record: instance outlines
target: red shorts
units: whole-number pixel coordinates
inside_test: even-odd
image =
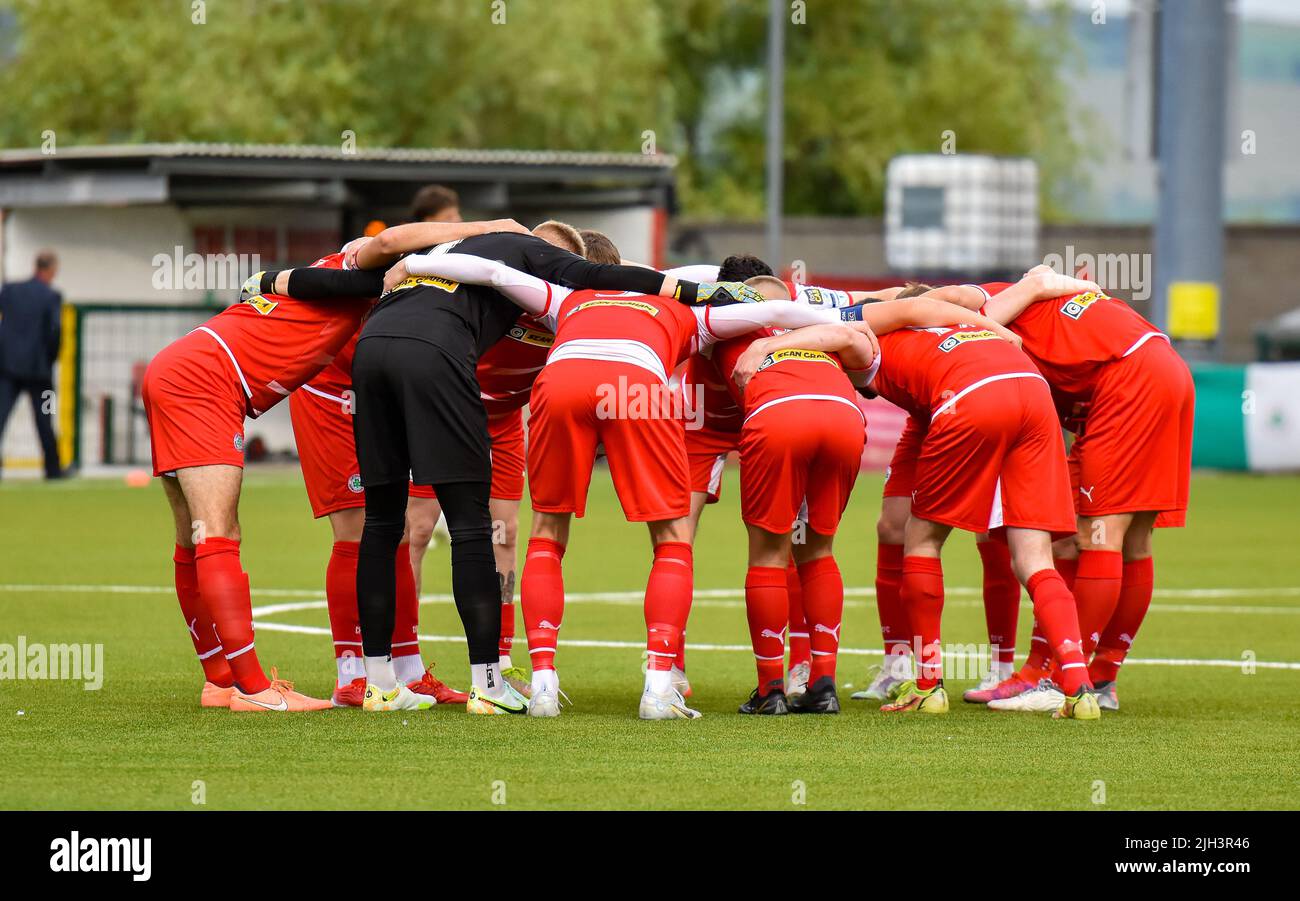
[[[546,365],[536,381],[531,396],[532,413],[527,460],[532,507],[539,512],[583,514],[598,443],[604,446],[612,480],[628,521],[662,521],[689,515],[689,476],[682,420],[672,415],[669,391],[650,371],[635,365],[605,361],[569,359]],[[628,389],[626,400],[609,393],[612,385]]]
[[[1166,528],[1184,526],[1189,495],[1195,396],[1193,380],[1186,364],[1166,340],[1154,338],[1125,358],[1106,365],[1098,377],[1081,437],[1074,442],[1070,456],[1075,461],[1074,486],[1077,515],[1087,517],[1146,511],[1160,512],[1156,524]]]
[[[489,418],[488,425],[491,447],[491,462],[492,470],[490,498],[517,501],[522,499],[525,475],[525,428],[523,422],[522,407],[512,412]],[[432,486],[411,484],[408,488],[408,497],[436,499],[436,494]]]
[[[918,423],[914,417],[909,415],[886,471],[882,497],[904,497],[911,498],[915,487],[916,465],[926,433],[926,428]]]
[[[147,367],[141,386],[141,395],[149,426],[154,475],[170,474],[180,469],[206,465],[224,464],[243,467],[244,427],[247,400],[231,360],[212,336],[204,332],[194,331],[173,342],[156,354]]]
[[[305,487],[314,517],[320,518],[341,510],[364,507],[365,497],[359,472],[350,408],[346,407],[344,399],[321,394],[304,386],[290,395],[289,406],[292,425]]]
[[[865,437],[865,419],[855,404],[820,400],[792,400],[774,404],[746,420],[741,433],[741,470],[742,518],[745,523],[778,534],[789,532],[806,498],[808,526],[821,535],[835,534],[860,469]]]
[[[719,500],[722,476],[728,454],[739,449],[740,434],[736,432],[724,432],[707,429],[686,429],[685,439],[690,477],[690,489],[692,493],[703,493],[707,495],[706,503],[715,503]]]
[[[998,380],[981,386],[931,421],[917,463],[912,515],[979,534],[1003,526],[1047,531],[1057,538],[1075,534],[1075,520],[1063,439],[1048,386],[1041,378],[1028,376]]]

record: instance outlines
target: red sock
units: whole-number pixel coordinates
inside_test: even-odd
[[[242,692],[249,694],[260,692],[270,687],[270,681],[262,669],[255,650],[249,581],[241,566],[238,541],[214,536],[202,542],[194,549],[199,592],[210,614],[236,683]]]
[[[524,566],[521,579],[520,596],[532,669],[537,670],[553,670],[557,639],[564,611],[564,592],[562,564],[565,548],[563,544],[544,538],[530,538],[527,546]]]
[[[403,542],[398,545],[396,556],[396,613],[391,652],[393,658],[413,656],[420,654],[418,635],[419,599],[415,585],[414,574],[409,555],[409,543]]]
[[[1103,631],[1090,667],[1093,682],[1114,681],[1150,606],[1153,591],[1154,575],[1153,558],[1124,563],[1120,596],[1115,613]]]
[[[989,643],[996,650],[998,663],[1010,664],[1014,661],[1021,588],[1020,584],[1012,568],[1008,545],[997,539],[976,543],[983,565],[983,595]]]
[[[670,669],[679,650],[691,607],[693,588],[693,557],[691,544],[682,542],[664,542],[654,547],[654,560],[647,584],[644,607],[647,635],[648,669],[666,671]]]
[[[809,635],[809,626],[805,618],[803,588],[798,568],[792,558],[785,571],[788,601],[788,623],[789,667],[793,668],[798,664],[811,662],[811,645]]]
[[[940,628],[944,596],[941,559],[918,556],[907,556],[903,558],[900,598],[919,643],[920,666],[916,683],[920,689],[932,689],[942,678],[942,656],[940,640]]]
[[[878,546],[876,585],[876,596],[882,636],[886,655],[911,652],[913,634],[907,610],[900,598],[903,562],[903,546],[899,544],[889,544],[881,542]]]
[[[513,601],[507,603],[503,602],[501,606],[501,627],[498,650],[499,656],[508,657],[511,653],[515,631],[515,606]]]
[[[1077,602],[1079,623],[1085,657],[1090,656],[1103,630],[1113,615],[1117,606],[1122,582],[1122,554],[1116,551],[1083,550],[1080,554],[1073,592]]]
[[[357,598],[356,578],[359,541],[335,541],[326,572],[326,587],[327,605],[334,651],[336,659],[347,656],[361,657],[362,649]]]
[[[174,574],[176,594],[196,653],[203,669],[206,681],[222,687],[232,686],[234,678],[209,614],[201,599],[198,588],[194,549],[176,545],[174,553]]]
[[[805,611],[811,634],[811,650],[812,660],[809,686],[815,685],[822,677],[835,678],[840,629],[843,614],[844,590],[842,578],[834,557],[826,556],[803,563],[798,567],[800,579],[804,586]]]
[[[783,685],[785,654],[783,634],[789,612],[787,571],[781,568],[749,566],[745,581],[746,611],[756,665],[759,691],[763,694],[774,682],[778,687]]]
[[[1029,657],[1017,675],[1025,680],[1035,683],[1046,674],[1052,662],[1052,652],[1038,619],[1034,619]],[[1077,570],[1077,558],[1054,558],[1053,562],[1072,594]]]
[[[1065,694],[1073,695],[1082,687],[1091,687],[1079,633],[1075,601],[1059,572],[1054,569],[1044,569],[1032,575],[1026,583],[1033,603],[1036,620],[1040,625],[1060,669],[1057,678]]]
[[[673,666],[680,670],[684,673],[686,669],[685,652],[685,631],[683,630],[677,647],[676,654],[674,659]]]

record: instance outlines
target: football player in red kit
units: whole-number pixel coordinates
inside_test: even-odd
[[[231,307],[160,351],[148,365],[142,384],[142,398],[149,424],[154,471],[162,480],[176,528],[174,560],[177,596],[206,676],[200,703],[240,711],[309,711],[329,708],[330,701],[305,697],[274,673],[268,679],[256,655],[249,580],[240,563],[240,527],[237,513],[243,470],[244,419],[262,414],[314,376],[351,340],[372,300],[365,297],[313,304],[270,293],[258,293]]]
[[[654,548],[654,559],[646,594],[648,668],[639,713],[645,719],[697,718],[672,683],[671,670],[690,609],[693,563],[689,538],[689,494],[682,422],[672,405],[667,374],[699,347],[770,324],[799,325],[829,321],[835,314],[788,302],[688,307],[666,298],[593,291],[571,292],[489,260],[451,253],[404,260],[406,272],[491,286],[555,328],[556,344],[533,390],[528,468],[534,516],[521,590],[533,672],[529,715],[552,716],[559,714],[559,686],[553,662],[564,602],[561,563],[573,514],[583,515],[597,444],[604,444],[614,485],[629,521],[647,522]],[[730,285],[730,293],[761,299],[752,289]]]

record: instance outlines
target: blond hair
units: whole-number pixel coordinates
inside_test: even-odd
[[[903,290],[896,295],[894,299],[903,299],[921,296],[935,289],[931,286],[920,282],[908,281]]]
[[[774,276],[768,275],[758,275],[745,280],[744,284],[758,290],[768,300],[787,300],[791,299],[790,289],[784,281]]]
[[[586,248],[581,235],[572,225],[556,220],[547,220],[537,225],[533,230],[533,234],[555,245],[572,252],[579,256],[585,256]]]

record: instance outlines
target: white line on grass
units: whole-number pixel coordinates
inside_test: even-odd
[[[0,584],[0,592],[89,593],[139,595],[174,593],[174,586]],[[257,617],[328,608],[319,591],[296,589],[253,589],[252,596],[303,600],[254,607],[253,614]],[[1234,588],[1156,590],[1156,596],[1193,598],[1212,597],[1300,596],[1300,587],[1268,589]],[[1150,609],[1171,612],[1287,614],[1300,614],[1300,607],[1242,606],[1183,604],[1152,604]],[[566,602],[640,605],[643,601],[643,591],[573,593],[566,595]],[[1181,658],[1128,658],[1126,664],[1241,668],[1242,660]],[[704,589],[694,592],[694,607],[743,607],[743,593],[733,589]],[[330,635],[328,628],[262,621],[254,624],[260,629],[308,635]],[[642,649],[644,644],[638,642],[565,639],[564,646],[618,649]],[[687,645],[691,650],[751,652],[748,645],[692,644]],[[1300,662],[1260,661],[1253,665],[1263,669],[1300,670]],[[420,635],[422,642],[465,643],[464,636]],[[840,648],[840,654],[883,657],[883,651],[874,649]],[[451,603],[453,598],[445,593],[422,596],[422,603]],[[875,597],[872,588],[847,588],[846,597]],[[947,588],[949,594],[979,596],[982,589],[965,587]],[[969,600],[949,604],[963,607],[982,606],[982,601]],[[867,606],[860,602],[848,602],[845,606]]]
[[[27,593],[68,593],[141,595],[174,593],[174,586],[47,584],[0,584],[0,592]],[[1272,588],[1157,589],[1153,596],[1174,599],[1276,597],[1300,597],[1300,587]],[[1191,613],[1292,615],[1300,614],[1300,606],[1181,604],[1152,603],[1152,611]],[[603,591],[566,593],[566,602],[637,606],[643,603],[644,591]],[[694,593],[693,606],[704,608],[738,609],[744,606],[743,591],[735,589],[701,589]],[[321,590],[253,588],[253,598],[303,599],[312,603],[305,607],[285,605],[283,613],[298,609],[314,609],[325,606]],[[945,588],[948,595],[970,600],[949,600],[946,605],[961,608],[983,607],[980,588],[958,586]],[[846,598],[875,598],[873,588],[845,588]],[[451,603],[453,598],[447,594],[430,594],[422,597],[422,603]],[[861,601],[847,600],[846,608],[869,606]],[[273,605],[269,612],[282,612]]]
[[[1239,668],[1243,666],[1243,660],[1180,658],[1130,658],[1125,659],[1125,665],[1201,666]],[[610,649],[644,650],[644,642],[579,639],[564,639],[558,643],[564,647],[578,647]],[[328,636],[332,634],[329,628],[262,621],[254,621],[255,628],[267,631],[276,631],[296,634]],[[688,651],[719,651],[752,653],[749,645],[688,643]],[[1300,670],[1300,662],[1258,661],[1251,664],[1257,669]],[[434,643],[447,643],[466,644],[465,636],[431,635],[418,635],[419,640]],[[884,657],[881,649],[841,648],[838,653],[844,655]],[[981,655],[945,650],[945,656],[975,661],[984,659]],[[271,608],[254,608],[254,615],[265,615]]]

